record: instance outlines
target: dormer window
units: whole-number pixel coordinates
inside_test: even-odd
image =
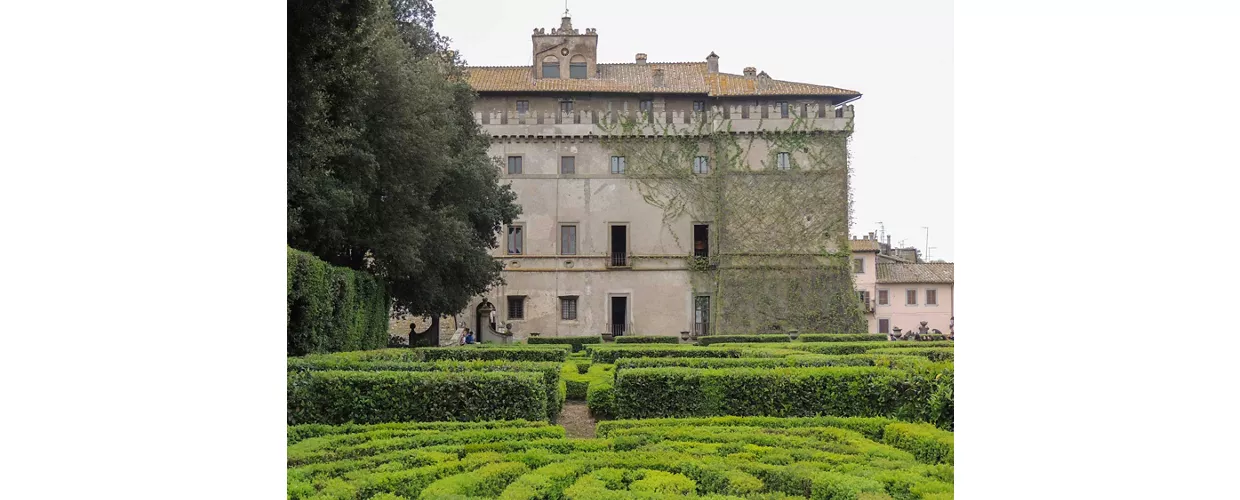
[[[574,55],[570,61],[570,73],[569,77],[573,79],[587,79],[587,63],[585,58],[580,55]]]
[[[543,59],[542,66],[542,78],[560,78],[560,66],[558,57],[553,56],[547,56]]]

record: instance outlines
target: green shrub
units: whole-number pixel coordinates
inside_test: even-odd
[[[671,346],[659,345],[613,345],[607,346],[586,348],[591,355],[594,363],[606,363],[610,364],[621,358],[646,357],[704,357],[727,358],[752,357],[776,357],[790,354],[805,354],[797,351],[778,350],[765,348],[720,347],[701,347],[686,345]]]
[[[645,336],[622,336],[614,338],[617,344],[680,344],[679,338],[674,336],[667,336],[647,335]]]
[[[892,354],[918,356],[926,357],[932,361],[938,362],[945,361],[953,361],[954,357],[954,348],[950,347],[914,347],[910,348],[886,349],[878,349],[867,351],[868,353],[879,354]]]
[[[369,423],[411,421],[470,421],[508,419],[538,420],[547,418],[547,393],[543,374],[528,372],[501,373],[489,372],[304,371],[289,373],[287,389],[287,418],[290,425],[309,423],[341,424],[346,422]]]
[[[892,341],[894,342],[797,342],[781,344],[779,348],[831,355],[860,354],[879,349],[901,349],[939,347],[953,347],[953,342]],[[750,343],[726,343],[711,347],[732,348],[762,348],[764,344]]]
[[[697,341],[699,345],[704,346],[720,343],[768,343],[791,342],[790,336],[783,334],[764,334],[762,335],[715,335],[698,337]]]
[[[885,427],[883,438],[884,443],[909,451],[921,462],[954,464],[954,436],[952,432],[945,431],[928,424],[921,424],[902,422],[894,422]]]
[[[425,361],[452,360],[500,360],[523,361],[547,361],[564,362],[567,358],[571,346],[564,344],[563,349],[551,348],[531,348],[511,346],[495,347],[465,347],[410,349],[421,352]]]
[[[614,386],[608,382],[599,382],[590,384],[587,396],[587,406],[591,414],[597,419],[611,418],[616,414],[615,403]]]
[[[704,369],[717,368],[741,368],[810,367],[833,366],[880,366],[888,368],[906,369],[929,366],[931,362],[920,356],[880,355],[867,353],[848,355],[806,355],[768,358],[678,358],[674,357],[654,358],[620,358],[615,363],[616,374],[628,368],[669,367],[684,367]]]
[[[594,336],[553,337],[531,337],[527,339],[527,344],[532,345],[571,345],[573,352],[580,352],[585,344],[602,344],[602,336],[596,335]]]
[[[909,416],[927,420],[931,415],[931,397],[935,389],[934,380],[925,374],[875,367],[753,368],[697,369],[675,367],[626,369],[616,374],[615,401],[616,417],[623,418],[684,417],[725,415],[800,416],[828,415],[845,416]]]
[[[388,313],[389,299],[380,282],[370,274],[328,264],[309,253],[287,248],[287,355],[292,356],[319,353],[382,348],[388,344]]]
[[[496,372],[536,372],[542,374],[548,403],[547,418],[553,422],[562,409],[564,399],[559,390],[562,364],[557,362],[531,362],[500,360],[482,361],[478,360],[472,361],[407,362],[403,361],[357,361],[357,356],[343,353],[324,355],[315,355],[299,358],[288,358],[287,363],[289,371],[326,370],[390,371],[437,372],[489,371]]]
[[[799,336],[796,341],[813,343],[814,342],[887,342],[887,334],[805,334]]]
[[[587,399],[587,393],[590,383],[589,381],[581,380],[566,380],[566,400],[583,401]]]
[[[719,417],[715,418],[634,420],[600,423],[598,439],[566,439],[562,428],[538,423],[504,426],[493,423],[453,424],[461,427],[402,424],[317,426],[311,436],[289,443],[287,454],[288,499],[328,498],[491,499],[639,498],[653,500],[693,497],[705,500],[878,499],[952,498],[953,464],[941,460],[949,434],[919,426],[901,426],[889,419],[824,417],[785,419],[766,417]],[[893,444],[884,443],[889,432]]]
[[[591,362],[587,361],[580,361],[575,363],[576,369],[579,374],[586,374],[589,370],[592,364]]]

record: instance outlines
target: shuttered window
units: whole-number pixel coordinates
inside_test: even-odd
[[[560,253],[563,255],[577,255],[577,229],[576,225],[562,225],[560,229],[561,234],[560,237]]]

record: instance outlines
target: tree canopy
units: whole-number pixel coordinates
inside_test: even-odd
[[[501,264],[490,257],[487,250],[496,246],[499,229],[520,214],[515,193],[506,185],[499,185],[499,160],[487,157],[488,141],[472,118],[475,94],[463,80],[463,61],[449,47],[449,40],[433,30],[434,11],[428,0],[363,0],[344,2],[325,0],[290,0],[288,4],[288,142],[287,189],[288,245],[312,253],[333,264],[369,271],[385,283],[396,312],[435,316],[458,312],[473,297],[500,281]]]

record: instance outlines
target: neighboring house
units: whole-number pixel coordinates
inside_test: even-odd
[[[926,321],[929,328],[948,333],[954,316],[953,304],[954,264],[940,262],[928,263],[920,261],[916,252],[911,249],[892,249],[888,243],[881,242],[871,233],[860,239],[853,239],[850,244],[853,257],[855,286],[864,305],[870,333],[888,333],[897,326],[903,331],[917,329],[922,321]],[[909,260],[892,254],[904,255],[915,260]]]
[[[741,74],[723,73],[714,52],[701,62],[650,63],[642,53],[629,63],[597,62],[598,35],[593,29],[577,30],[566,13],[558,29],[534,29],[530,66],[468,67],[468,82],[479,94],[474,114],[483,131],[491,137],[491,154],[503,161],[503,178],[515,190],[522,214],[500,234],[500,247],[491,254],[504,262],[503,283],[472,302],[462,316],[463,324],[480,332],[482,340],[524,339],[531,331],[547,336],[614,334],[677,335],[682,331],[717,332],[723,320],[718,291],[736,289],[717,286],[718,274],[738,266],[735,254],[766,265],[773,261],[748,247],[728,253],[716,220],[668,213],[649,202],[625,172],[638,158],[624,156],[606,143],[617,116],[638,120],[646,140],[678,145],[695,136],[700,156],[684,159],[682,176],[691,179],[716,179],[708,133],[750,138],[781,130],[783,138],[803,135],[845,137],[851,130],[853,107],[845,104],[860,97],[858,92],[833,87],[776,80],[749,67]],[[847,238],[847,164],[842,162],[821,174],[833,176],[831,196],[839,196],[837,204],[805,203],[799,194],[785,197],[818,212],[814,216],[798,215],[797,223],[825,239],[829,231],[817,231],[817,225],[833,224],[835,238]],[[765,146],[747,152],[744,161],[769,171],[758,177],[795,179],[818,173],[803,144],[785,140],[782,147]],[[794,242],[808,249],[794,255],[803,259],[832,243],[808,240]],[[488,320],[494,312],[496,330],[512,324],[511,336],[496,336]],[[665,131],[673,125],[693,133],[670,139]],[[837,150],[846,159],[846,143],[842,138]],[[781,219],[778,229],[796,226]],[[720,177],[719,182],[735,182],[732,177]],[[750,326],[738,320],[728,324]]]

